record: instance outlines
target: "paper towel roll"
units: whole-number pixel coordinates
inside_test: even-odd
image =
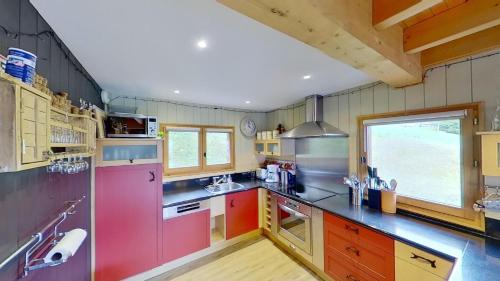
[[[74,229],[70,231],[65,233],[64,237],[52,248],[44,258],[44,262],[46,263],[58,261],[64,262],[70,257],[74,255],[80,246],[83,242],[87,235],[86,231],[82,229]]]

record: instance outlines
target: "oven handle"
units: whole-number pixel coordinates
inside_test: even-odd
[[[302,219],[309,219],[309,216],[305,215],[290,208],[286,206],[279,204],[278,203],[279,208],[286,212],[287,212],[291,213],[297,217],[301,218]]]

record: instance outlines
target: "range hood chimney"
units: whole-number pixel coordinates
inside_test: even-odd
[[[348,134],[337,128],[323,121],[323,97],[319,95],[312,95],[305,98],[306,106],[305,110],[306,116],[306,122],[299,125],[290,130],[280,135],[279,134],[279,138],[292,139],[304,138],[317,137],[348,137]]]

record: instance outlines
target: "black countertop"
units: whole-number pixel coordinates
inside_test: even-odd
[[[364,207],[355,207],[349,204],[348,196],[341,189],[337,186],[335,191],[342,194],[311,203],[296,198],[285,192],[276,184],[272,184],[257,180],[237,180],[246,187],[235,192],[261,187],[282,195],[342,217],[346,219],[363,225],[392,237],[397,240],[436,254],[450,260],[455,260],[455,265],[449,280],[453,281],[500,280],[500,241],[468,234],[398,214],[388,214]],[[183,185],[168,186],[164,187],[163,202],[164,207],[169,207],[217,196],[206,191],[203,183],[190,182]]]

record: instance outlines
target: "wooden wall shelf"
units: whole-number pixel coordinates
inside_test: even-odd
[[[256,140],[254,148],[255,148],[255,153],[258,154],[268,156],[290,156],[295,154],[295,143],[293,139],[272,139],[270,140]]]
[[[45,166],[49,165],[51,160],[69,156],[92,156],[95,152],[96,148],[95,133],[97,124],[95,119],[90,116],[84,115],[72,114],[51,106],[51,96],[4,73],[0,73],[0,143],[4,144],[4,148],[0,153],[0,172],[12,172]],[[57,143],[52,141],[53,127],[71,130],[78,133],[81,140],[79,144]]]

